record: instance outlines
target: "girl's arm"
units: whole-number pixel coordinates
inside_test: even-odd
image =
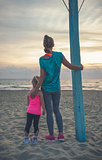
[[[62,61],[63,65],[70,69],[71,70],[83,70],[83,65],[77,66],[79,65],[74,65],[68,62],[64,55],[63,56],[63,60]]]
[[[39,94],[41,102],[41,104],[43,111],[42,113],[44,116],[45,112],[45,105],[43,95],[41,91],[40,90]]]
[[[42,84],[45,77],[45,73],[44,69],[40,68],[40,76],[39,81],[36,86],[34,90],[32,91],[30,95],[31,97],[32,98],[33,98],[37,95],[38,91]]]
[[[27,105],[29,105],[29,95],[27,95]]]

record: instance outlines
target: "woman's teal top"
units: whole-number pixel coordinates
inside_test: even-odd
[[[46,91],[51,92],[55,92],[59,90],[60,88],[60,73],[61,65],[63,57],[63,54],[60,52],[53,52],[50,58],[46,59],[42,57],[40,57],[39,61],[40,65],[40,69],[41,68],[45,70],[45,76],[44,80],[42,84],[42,88]]]

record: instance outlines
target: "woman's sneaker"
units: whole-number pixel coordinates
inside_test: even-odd
[[[55,137],[53,136],[47,135],[49,136],[45,136],[45,139],[50,141],[53,142],[55,141]]]
[[[58,139],[60,142],[64,142],[64,135],[58,135]]]
[[[38,143],[38,136],[34,136],[32,139],[33,144],[34,143]]]
[[[24,139],[24,144],[28,144],[30,140],[29,136],[25,136]]]

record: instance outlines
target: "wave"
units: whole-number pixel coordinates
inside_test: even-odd
[[[0,90],[30,90],[32,88],[31,81],[29,80],[0,80]],[[102,81],[100,80],[84,80],[83,83],[82,87],[84,91],[85,90],[102,90]],[[72,85],[71,80],[65,80],[63,81],[62,79],[61,84],[61,90],[72,90]]]

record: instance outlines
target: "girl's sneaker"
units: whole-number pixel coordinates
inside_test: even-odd
[[[33,144],[34,143],[38,143],[38,136],[34,136],[32,139]]]
[[[30,141],[30,140],[29,136],[25,136],[24,139],[24,144],[28,144]]]
[[[47,135],[49,136],[45,136],[45,139],[50,141],[53,142],[55,141],[55,137],[53,136]]]
[[[64,135],[58,135],[58,139],[60,142],[64,142]]]

